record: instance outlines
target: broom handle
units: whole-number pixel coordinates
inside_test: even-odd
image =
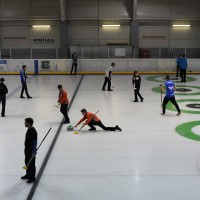
[[[162,91],[163,93],[162,88],[162,84],[160,84],[161,89],[160,87],[161,91],[161,104],[162,102]]]
[[[17,64],[17,67],[20,71],[21,73],[21,70]]]
[[[50,128],[45,136],[36,150],[36,153],[40,147],[47,136],[51,130],[53,128]]]

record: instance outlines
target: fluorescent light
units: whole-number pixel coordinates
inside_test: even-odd
[[[192,25],[187,24],[189,25],[171,25],[174,27],[190,27]]]
[[[101,25],[104,27],[120,27],[120,25]]]
[[[36,28],[50,28],[50,25],[34,25],[31,27]]]

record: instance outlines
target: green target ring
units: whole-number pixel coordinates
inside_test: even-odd
[[[162,80],[157,80],[157,78],[161,78],[165,78],[165,76],[150,76],[145,78],[148,79],[146,80],[157,82],[161,82],[159,83],[164,82],[166,81],[164,79]],[[189,77],[189,76],[185,79],[187,79],[187,82],[192,82],[196,80],[197,79],[193,77]],[[176,82],[180,82],[180,80],[173,80],[173,82],[178,83]]]
[[[200,102],[200,99],[180,99],[182,100],[177,100],[176,99],[177,103],[186,102]],[[181,110],[182,113],[193,114],[200,114],[200,111],[195,111],[182,109]],[[177,111],[173,104],[170,102],[169,102],[166,107],[166,109],[172,111],[176,112]]]
[[[175,90],[175,95],[185,96],[196,95],[200,95],[200,91],[199,92],[187,93],[185,92],[181,93],[177,93]],[[200,87],[196,86],[192,86],[182,85],[176,85],[177,88],[181,87],[182,88],[187,87],[185,88],[190,88],[199,89],[200,90]],[[160,87],[155,87],[151,89],[153,90],[151,91],[157,92],[155,93],[160,93]]]
[[[191,121],[193,122],[189,122],[178,125],[175,130],[176,130],[177,133],[182,136],[189,139],[193,140],[200,141],[200,135],[195,134],[192,130],[193,127],[198,126],[200,125],[200,121]]]

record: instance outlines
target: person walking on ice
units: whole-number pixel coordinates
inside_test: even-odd
[[[144,99],[141,95],[140,92],[141,78],[138,72],[139,71],[134,71],[133,78],[132,77],[132,82],[134,90],[135,98],[134,102],[138,102],[138,95],[141,101],[142,103]]]
[[[102,90],[105,91],[105,88],[108,83],[108,91],[113,91],[111,88],[111,81],[113,68],[115,67],[115,63],[113,61],[111,64],[111,66],[110,66],[106,69],[105,70],[105,78],[104,83],[102,87]]]
[[[84,107],[81,111],[81,112],[83,116],[83,118],[74,126],[76,127],[80,124],[85,121],[85,122],[82,127],[82,128],[86,125],[88,125],[90,127],[89,131],[94,131],[96,130],[95,126],[98,126],[102,128],[103,130],[108,131],[122,131],[122,129],[117,125],[114,127],[106,127],[96,115],[90,112],[88,112]]]
[[[176,101],[175,97],[174,90],[176,90],[176,87],[173,81],[170,80],[170,76],[168,75],[166,75],[166,80],[163,87],[163,85],[160,86],[162,91],[166,91],[166,95],[165,96],[162,104],[163,110],[164,111],[160,114],[165,115],[166,106],[169,101],[171,101],[171,102],[176,108],[178,112],[177,115],[180,115],[181,113],[180,109]]]

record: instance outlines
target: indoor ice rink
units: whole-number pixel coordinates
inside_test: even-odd
[[[200,4],[199,0],[112,0],[108,1],[102,0],[42,0],[0,0],[0,112],[0,200],[134,200],[200,200],[200,98],[200,38],[200,19],[199,12]],[[25,139],[27,130],[25,119],[29,117],[33,119],[37,135],[36,170],[35,178],[26,176],[29,182],[21,179],[31,167],[32,159],[29,164],[25,159],[27,144]],[[120,127],[123,131],[106,131],[97,126],[95,131],[89,131],[90,127],[86,125],[81,129],[81,125],[74,127],[83,116],[81,112],[83,108],[92,113],[107,127]],[[175,88],[167,85],[169,80],[173,81],[176,86],[175,99],[180,108],[180,115],[170,101],[166,106],[166,112],[163,116],[163,102],[168,94],[163,88]],[[69,103],[65,102],[58,105],[59,94],[64,94],[62,90],[58,91],[58,85],[62,85],[67,92]],[[68,115],[70,119],[69,124],[59,109],[64,105],[68,104]],[[21,96],[21,90],[24,86],[28,88],[29,95],[33,98],[28,99],[25,93]],[[138,98],[137,103],[134,95],[138,87],[143,99]],[[28,144],[30,151],[34,152],[34,139]],[[105,80],[112,84],[110,88],[102,86]],[[8,87],[8,93],[1,89],[4,84]],[[5,113],[1,110],[6,97]],[[170,75],[170,79],[166,80],[166,75]],[[97,119],[91,118],[92,123]],[[184,73],[188,74],[184,80]],[[139,71],[139,75],[133,71]]]

